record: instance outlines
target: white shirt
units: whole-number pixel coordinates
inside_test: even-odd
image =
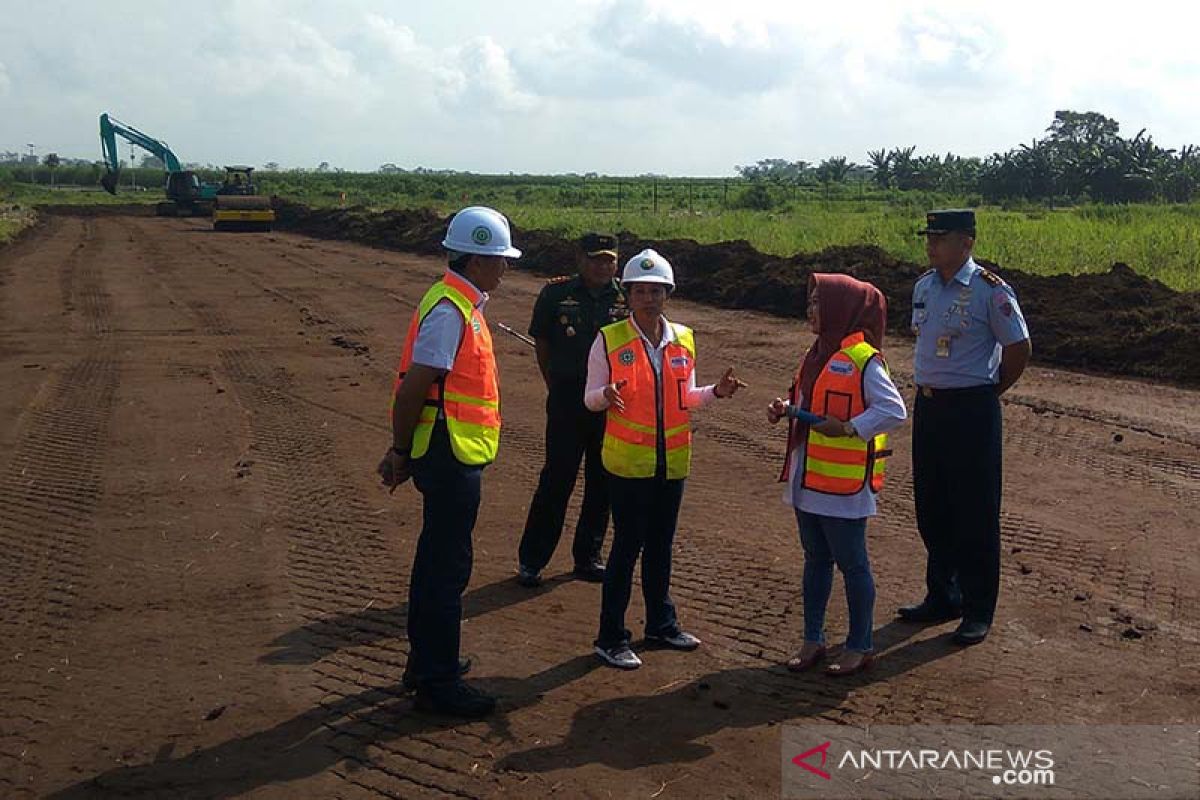
[[[464,319],[457,307],[447,298],[440,301],[433,307],[421,322],[413,349],[413,363],[441,370],[449,371],[455,361],[463,333]],[[476,307],[482,311],[489,298],[488,294],[480,291],[463,276],[458,276],[481,295]]]
[[[599,333],[596,337],[589,352],[587,381],[584,397],[585,406],[595,412],[605,410],[610,404],[603,392],[612,379],[603,334]],[[661,341],[653,344],[631,316],[630,321],[644,343],[656,375],[661,376],[663,355],[666,346],[675,340],[674,331],[665,316],[661,318],[663,333]],[[685,400],[688,409],[700,408],[715,399],[715,385],[708,385],[697,389],[695,377],[695,359],[693,359],[693,369],[690,375]]]
[[[826,516],[850,519],[857,519],[876,515],[876,495],[868,485],[854,495],[831,495],[806,489],[801,486],[802,466],[805,462],[806,447],[804,441],[791,452],[790,472],[783,500],[801,511]],[[864,373],[864,392],[865,410],[850,420],[860,438],[867,441],[879,434],[888,432],[900,426],[908,416],[904,401],[879,359],[871,359]]]

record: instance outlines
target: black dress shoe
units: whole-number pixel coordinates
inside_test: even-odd
[[[417,681],[411,670],[411,666],[406,666],[402,678],[402,682],[403,688],[407,691],[413,691],[417,689]],[[458,676],[466,675],[470,670],[472,665],[470,658],[459,658],[459,663]]]
[[[940,623],[959,619],[962,615],[960,611],[933,604],[925,600],[918,604],[899,607],[896,615],[903,621],[918,623]]]
[[[414,703],[417,710],[442,715],[476,719],[489,715],[496,709],[496,699],[457,679],[454,683],[439,686],[421,687],[417,692]]]
[[[967,646],[978,644],[984,641],[989,633],[990,627],[988,623],[973,621],[963,621],[954,632],[953,637],[953,641],[957,644]]]
[[[604,565],[600,564],[587,564],[574,566],[573,575],[577,578],[586,582],[601,583],[604,581],[606,569]]]
[[[535,588],[542,586],[542,579],[539,571],[520,564],[517,577],[517,582],[520,586],[528,588]]]

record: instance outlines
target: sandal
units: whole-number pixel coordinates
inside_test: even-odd
[[[852,666],[848,667],[840,660],[826,666],[824,673],[831,677],[846,677],[869,669],[875,661],[875,655],[873,651],[864,652],[847,650],[843,652],[842,658],[851,653],[860,654],[860,660]]]
[[[797,673],[805,671],[813,667],[826,656],[826,646],[820,645],[807,656],[801,656],[803,649],[795,656],[786,662],[786,668],[791,672]]]

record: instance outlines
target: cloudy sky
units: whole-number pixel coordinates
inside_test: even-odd
[[[911,2],[711,0],[252,0],[191,2],[0,0],[0,148],[98,158],[97,117],[104,111],[167,142],[183,161],[313,166],[323,161],[350,170],[373,170],[384,163],[489,172],[721,175],[765,157],[813,161],[839,154],[861,163],[870,148],[913,145],[923,152],[987,155],[1041,135],[1057,109],[1094,110],[1118,119],[1126,136],[1144,127],[1165,147],[1200,141],[1200,49],[1194,44],[1200,12],[1178,3],[1031,2],[1027,0]]]

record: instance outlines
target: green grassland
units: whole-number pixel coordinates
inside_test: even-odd
[[[33,223],[35,219],[34,213],[26,207],[9,205],[0,205],[0,245],[12,240],[19,232]]]
[[[813,186],[757,184],[738,179],[604,178],[417,174],[258,172],[259,191],[314,206],[365,206],[373,209],[425,207],[447,214],[467,204],[488,204],[504,211],[520,228],[549,230],[568,237],[593,229],[631,232],[648,239],[690,238],[705,243],[743,239],[764,252],[784,256],[834,245],[875,244],[902,258],[923,262],[923,241],[914,234],[928,208],[967,205],[978,208],[979,232],[976,254],[1003,267],[1041,274],[1099,272],[1119,261],[1178,290],[1200,290],[1200,204],[1079,205],[1060,208],[1033,206],[1010,208],[982,206],[978,197],[956,197],[916,191],[879,190],[864,184]],[[91,189],[34,187],[0,175],[0,203],[150,203],[162,198],[161,191],[122,189],[115,197]],[[141,187],[160,185],[161,172],[137,170],[136,180]]]
[[[967,205],[978,208],[977,255],[1006,267],[1041,274],[1100,272],[1119,261],[1178,290],[1200,290],[1200,204],[1085,205],[1063,208],[1030,207],[1010,209],[982,206],[978,197],[952,197],[923,192],[882,191],[865,186],[801,187],[770,186],[757,194],[748,182],[731,179],[535,179],[519,176],[473,176],[295,175],[283,174],[262,177],[262,188],[313,206],[362,205],[374,208],[429,207],[447,214],[466,204],[494,204],[522,228],[550,230],[569,237],[591,229],[626,230],[648,239],[690,238],[705,243],[744,239],[763,252],[784,256],[834,245],[875,244],[896,255],[920,263],[924,260],[923,240],[915,234],[928,208]],[[751,208],[765,193],[767,209]]]

